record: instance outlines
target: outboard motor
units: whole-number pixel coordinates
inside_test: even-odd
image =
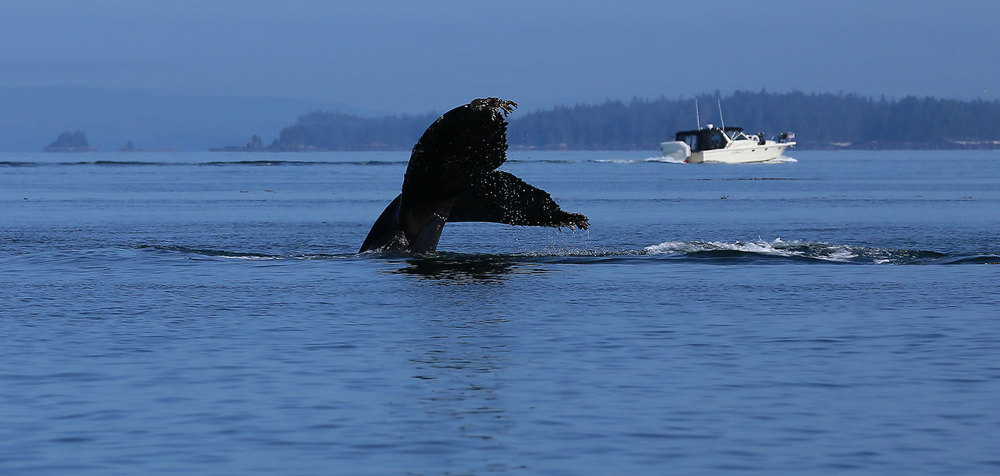
[[[664,157],[668,157],[680,161],[686,161],[691,154],[691,148],[686,142],[680,141],[670,141],[668,142],[662,142],[660,147]]]

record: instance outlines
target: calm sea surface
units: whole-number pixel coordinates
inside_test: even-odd
[[[512,152],[504,169],[549,192],[564,208],[590,216],[589,232],[471,223],[449,224],[435,256],[407,258],[355,253],[373,221],[399,190],[409,153],[237,154],[193,153],[0,154],[0,474],[529,474],[562,475],[654,474],[998,474],[1000,464],[1000,151],[792,152],[797,161],[751,165],[687,165],[648,160],[652,152]]]

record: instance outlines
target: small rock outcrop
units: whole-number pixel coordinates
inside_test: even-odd
[[[97,150],[90,146],[85,133],[82,131],[78,130],[73,132],[66,131],[62,133],[52,142],[41,150],[45,152],[92,152]]]
[[[116,149],[120,152],[143,152],[145,149],[135,147],[132,140],[128,140],[125,146],[121,147],[122,148]]]
[[[210,148],[209,151],[216,152],[257,152],[270,151],[269,147],[264,145],[263,140],[258,135],[254,134],[245,146],[229,146],[214,148]]]

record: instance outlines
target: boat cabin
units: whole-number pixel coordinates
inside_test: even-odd
[[[738,140],[752,140],[756,142],[758,140],[743,133],[743,128],[739,127],[714,128],[710,123],[707,127],[699,130],[681,131],[676,133],[675,140],[681,142],[685,142],[693,152],[720,149],[724,148],[731,142]]]

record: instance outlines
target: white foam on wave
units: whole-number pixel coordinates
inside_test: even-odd
[[[714,241],[704,242],[700,241],[686,242],[665,242],[655,245],[645,247],[644,251],[649,254],[668,254],[689,253],[711,251],[735,251],[772,254],[787,254],[774,247],[775,245],[784,243],[779,237],[773,241],[769,242],[763,240],[748,242],[730,242]]]
[[[642,162],[653,163],[662,163],[679,164],[683,164],[687,163],[682,159],[680,159],[669,157],[665,157],[661,156],[659,157],[653,157],[642,159]]]
[[[262,261],[279,260],[284,258],[277,256],[253,255],[237,255],[219,255],[219,257],[226,259],[242,260],[253,261]]]
[[[835,249],[828,257],[829,260],[834,261],[850,261],[858,257],[858,254],[854,252],[851,248],[846,246],[826,245],[831,246]]]
[[[795,163],[799,161],[795,158],[782,155],[768,161],[762,162],[766,164],[785,163]]]
[[[685,161],[673,158],[658,156],[660,157],[654,157],[635,159],[594,159],[593,162],[600,163],[623,164],[652,163],[684,164]]]
[[[731,242],[713,241],[704,242],[700,241],[686,242],[671,241],[645,247],[642,252],[651,255],[676,255],[702,252],[721,251],[733,251],[784,257],[800,257],[835,262],[849,262],[856,259],[858,255],[852,247],[844,245],[835,245],[824,243],[816,243],[797,241],[785,242],[780,237],[771,241],[761,240],[744,242],[740,241]]]
[[[779,156],[771,160],[754,162],[739,163],[735,165],[747,166],[760,165],[780,164],[785,163],[796,163],[799,161],[795,158],[784,156]],[[734,165],[728,162],[713,160],[705,160],[704,164]]]
[[[594,159],[593,162],[598,163],[624,164],[633,164],[641,161],[638,159]]]

